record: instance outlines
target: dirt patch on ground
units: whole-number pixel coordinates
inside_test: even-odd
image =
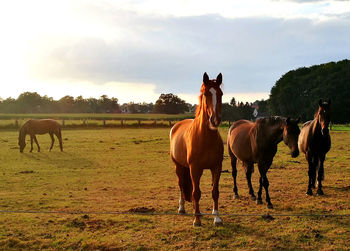
[[[128,210],[128,212],[133,213],[151,213],[155,212],[155,209],[153,208],[142,207],[138,207],[136,208],[132,208]]]

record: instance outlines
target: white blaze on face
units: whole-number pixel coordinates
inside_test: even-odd
[[[216,110],[216,106],[217,102],[216,91],[214,88],[210,88],[209,91],[212,95],[212,96],[213,112],[215,116]]]

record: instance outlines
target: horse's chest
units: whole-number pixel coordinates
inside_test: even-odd
[[[222,163],[223,159],[223,143],[216,142],[216,143],[212,145],[208,145],[206,148],[196,147],[191,147],[188,152],[188,161],[189,165],[193,165],[191,164],[202,166],[200,167],[209,169]]]

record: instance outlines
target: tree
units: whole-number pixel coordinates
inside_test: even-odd
[[[230,105],[234,107],[236,107],[236,101],[234,97],[233,96],[230,102]]]
[[[272,88],[269,101],[269,107],[272,113],[277,115],[298,117],[301,116],[304,121],[312,119],[314,114],[317,109],[319,99],[322,98],[326,99],[330,98],[332,102],[331,108],[332,112],[332,121],[336,123],[345,123],[350,121],[350,84],[350,60],[344,60],[342,61],[312,66],[307,68],[305,67],[290,71],[281,77]]]
[[[16,101],[18,109],[18,112],[23,113],[36,113],[40,112],[42,98],[41,97],[38,93],[34,92],[25,92],[21,94],[20,94]]]
[[[182,113],[188,111],[188,107],[185,102],[185,101],[181,99],[177,96],[171,93],[167,94],[161,94],[159,98],[156,102],[154,108],[157,113],[175,114]]]
[[[74,98],[71,96],[68,95],[63,97],[58,101],[59,111],[65,113],[70,113],[74,111]]]

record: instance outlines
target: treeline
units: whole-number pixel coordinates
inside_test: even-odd
[[[331,120],[335,123],[346,123],[350,121],[350,60],[343,60],[343,61],[327,63],[310,67],[305,67],[290,71],[281,77],[271,89],[270,99],[268,100],[270,113],[275,115],[290,116],[296,117],[300,115],[303,121],[312,119],[318,107],[318,102],[320,98],[327,100],[331,98]]]
[[[117,98],[114,97],[110,98],[106,95],[103,95],[99,98],[88,98],[86,99],[81,96],[75,98],[71,96],[66,96],[58,100],[54,100],[52,97],[42,96],[35,92],[24,92],[16,99],[12,98],[8,98],[5,100],[0,100],[0,113],[21,114],[46,113],[150,113],[173,114],[180,114],[188,112],[194,113],[197,105],[193,105],[186,102],[177,96],[171,93],[167,94],[161,94],[157,101],[154,103],[135,103],[131,102],[120,105]],[[232,98],[231,103],[224,103],[222,106],[222,119],[226,121],[233,121],[239,119],[251,119],[253,116],[253,109],[251,103],[236,102],[235,98]]]
[[[240,102],[236,102],[235,98],[233,97],[230,102],[231,103],[223,103],[222,106],[222,120],[225,121],[235,121],[241,119],[245,119],[250,120],[254,118],[253,111],[254,111],[253,104],[251,103],[245,102],[247,103]]]
[[[16,99],[12,98],[8,98],[4,100],[0,100],[0,113],[12,113],[16,114],[35,113],[156,113],[177,114],[192,111],[196,108],[190,104],[186,103],[174,94],[161,94],[159,98],[155,103],[135,103],[131,102],[120,105],[117,98],[114,97],[110,98],[106,95],[103,95],[99,98],[83,98],[81,95],[75,98],[71,96],[66,96],[58,100],[54,100],[52,97],[42,96],[35,92],[24,92]]]

